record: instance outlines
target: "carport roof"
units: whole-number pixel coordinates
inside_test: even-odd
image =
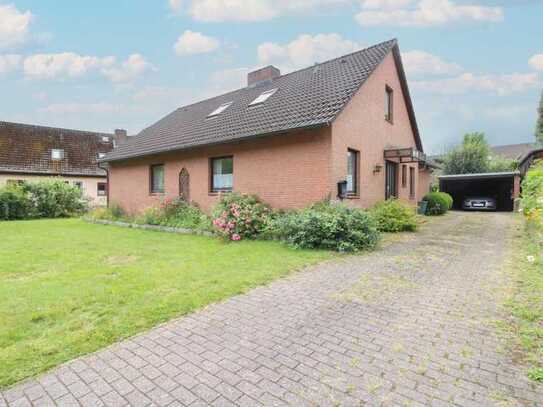
[[[514,171],[512,172],[501,172],[487,173],[465,174],[442,175],[438,177],[441,180],[470,180],[485,179],[500,178],[504,178],[516,176],[520,176],[520,171]]]

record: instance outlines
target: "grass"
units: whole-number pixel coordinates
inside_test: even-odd
[[[543,225],[538,226],[534,223],[529,222],[516,241],[515,253],[508,267],[515,277],[515,284],[513,290],[506,303],[506,307],[511,317],[507,322],[501,324],[506,330],[511,341],[514,356],[521,362],[526,363],[528,367],[527,376],[535,381],[543,382],[543,250]]]
[[[253,242],[225,243],[217,239],[200,236],[186,236],[89,224],[77,219],[0,222],[0,389],[76,357],[96,350],[164,322],[283,276],[292,271],[334,257],[330,252],[296,250],[274,242]]]

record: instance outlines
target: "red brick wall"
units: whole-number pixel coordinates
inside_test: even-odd
[[[412,147],[416,146],[393,56],[389,54],[361,88],[344,110],[332,125],[332,152],[333,160],[331,189],[338,181],[345,179],[347,171],[347,149],[351,148],[360,151],[360,198],[349,199],[350,203],[362,207],[369,207],[377,202],[385,199],[385,163],[383,155],[384,149],[388,147]],[[409,196],[409,168],[407,168],[407,181],[406,186],[402,188],[401,177],[401,163],[397,175],[399,197],[414,203],[420,198],[420,189],[415,185],[416,196],[411,200]],[[393,123],[388,122],[385,118],[385,89],[387,85],[393,89]],[[415,183],[418,183],[418,166],[415,162],[406,166],[415,168]],[[381,172],[374,173],[374,169],[376,165],[382,166]]]
[[[218,199],[218,195],[209,193],[209,158],[233,154],[234,160],[234,190],[245,193],[253,193],[258,195],[265,201],[278,208],[293,208],[306,206],[327,196],[330,176],[330,128],[325,128],[320,130],[281,135],[237,143],[137,159],[119,163],[111,163],[110,174],[110,202],[118,203],[129,212],[135,213],[157,204],[163,199],[176,197],[179,193],[178,177],[182,168],[186,167],[190,175],[190,191],[191,199],[201,205],[204,210],[209,211]],[[165,163],[165,195],[149,195],[149,165]]]

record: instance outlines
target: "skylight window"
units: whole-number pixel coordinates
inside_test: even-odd
[[[216,116],[220,114],[228,108],[233,102],[228,102],[222,104],[212,112],[208,115],[208,117],[212,117]]]
[[[271,97],[277,90],[277,88],[276,88],[264,92],[260,95],[248,105],[251,106],[252,106],[264,103],[267,99]]]

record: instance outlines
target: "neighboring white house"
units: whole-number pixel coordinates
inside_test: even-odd
[[[108,193],[107,178],[107,172],[98,166],[97,160],[113,149],[115,145],[126,139],[126,130],[115,130],[114,134],[101,133],[31,125],[5,122],[0,122],[0,186],[10,183],[18,183],[52,179],[61,179],[70,184],[80,187],[86,196],[90,198],[93,205],[106,205]]]

